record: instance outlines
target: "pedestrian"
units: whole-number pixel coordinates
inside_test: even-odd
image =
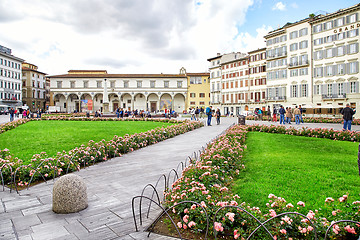
[[[263,119],[263,112],[260,108],[258,111],[258,116],[261,122]]]
[[[202,106],[200,109],[200,118],[204,118],[205,112],[204,114],[204,109]]]
[[[26,118],[27,114],[27,111],[25,110],[24,109],[22,114],[23,118]]]
[[[218,126],[220,123],[220,121],[221,113],[219,108],[217,108],[217,111],[215,113],[217,124]]]
[[[196,122],[195,108],[191,108],[190,107],[189,112],[190,110],[191,120],[195,120]]]
[[[302,116],[303,112],[302,106],[300,105],[299,104],[300,115],[300,119],[301,123],[304,123]]]
[[[280,124],[285,124],[285,114],[286,112],[283,106],[281,106],[279,110],[280,118]]]
[[[349,130],[350,132],[351,130],[351,124],[353,119],[353,115],[354,115],[356,111],[354,111],[351,107],[350,109],[350,104],[346,104],[346,107],[341,110],[340,112],[343,116],[344,122],[343,127],[343,131]]]
[[[296,106],[293,113],[294,113],[295,119],[296,124],[300,124],[300,120],[301,112],[299,108],[297,107],[299,106]]]
[[[10,117],[10,121],[11,123],[14,119],[14,116],[15,112],[12,106],[10,110],[9,111]]]
[[[206,108],[206,114],[208,118],[207,121],[207,125],[210,126],[211,126],[212,114],[212,106],[210,106]]]
[[[275,107],[273,109],[273,120],[272,118],[273,122],[277,122],[277,111]]]
[[[289,108],[286,108],[286,112],[285,115],[286,119],[286,123],[291,124],[291,119],[293,115],[292,116],[292,112],[291,107],[287,107]]]
[[[271,111],[270,106],[268,106],[267,115],[268,120],[270,123],[271,119]]]
[[[198,121],[199,119],[200,109],[197,107],[196,106],[195,112],[195,116]]]

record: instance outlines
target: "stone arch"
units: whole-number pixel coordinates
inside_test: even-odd
[[[149,110],[151,112],[155,112],[159,110],[159,97],[156,93],[152,93],[147,96],[147,110]]]
[[[135,109],[142,110],[146,110],[146,101],[147,103],[145,95],[142,93],[138,93],[134,95],[134,111]]]
[[[58,107],[60,112],[65,112],[66,110],[66,98],[64,94],[60,93],[57,93],[53,96],[54,100],[54,106]]]
[[[185,110],[185,106],[186,98],[183,93],[179,93],[175,94],[175,95],[173,99],[173,110],[175,110],[175,112],[181,113]]]
[[[173,100],[171,95],[167,93],[165,93],[161,95],[160,100],[160,110],[163,111],[166,109],[168,109],[172,108],[172,106]]]
[[[108,96],[109,100],[109,111],[111,112],[115,112],[117,108],[121,107],[120,106],[120,103],[118,94],[114,93],[110,93]]]
[[[102,106],[103,100],[103,94],[101,93],[97,93],[94,95],[93,102],[93,109],[94,113],[96,111],[102,111],[103,105]]]
[[[81,102],[81,112],[93,112],[93,101],[92,96],[88,93],[83,93],[80,98]]]
[[[80,99],[78,95],[74,93],[70,93],[67,98],[66,111],[68,112],[72,112],[76,111],[79,112],[80,110]]]
[[[133,99],[131,95],[129,93],[126,93],[122,94],[121,98],[120,98],[123,105],[120,107],[123,108],[125,110],[132,110]]]

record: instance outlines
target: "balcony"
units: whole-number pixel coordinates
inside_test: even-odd
[[[327,99],[346,99],[346,93],[342,93],[344,94],[322,94],[322,99],[326,100]]]
[[[305,61],[303,61],[291,63],[288,65],[288,68],[295,68],[300,67],[307,66],[309,65],[309,61],[307,60]]]
[[[279,53],[272,55],[267,55],[267,60],[272,59],[280,58],[285,57],[287,57],[287,51],[284,52],[280,53]]]
[[[286,96],[275,96],[273,97],[267,97],[266,100],[269,101],[285,101],[286,100]]]
[[[211,89],[211,93],[218,92],[220,92],[220,89]]]

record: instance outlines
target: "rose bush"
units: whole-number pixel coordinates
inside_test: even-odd
[[[241,126],[237,125],[227,130],[225,134],[212,142],[200,156],[200,160],[191,164],[184,170],[182,175],[165,193],[164,206],[170,208],[178,227],[184,230],[190,231],[194,234],[204,233],[206,228],[206,219],[204,211],[198,205],[189,203],[177,204],[183,201],[195,201],[205,208],[209,216],[210,228],[214,230],[216,234],[220,234],[230,239],[246,239],[259,225],[255,218],[262,222],[268,221],[265,225],[273,235],[275,239],[314,239],[316,230],[317,237],[324,237],[328,227],[337,220],[348,220],[359,221],[360,201],[349,202],[347,195],[342,195],[336,201],[331,198],[324,199],[324,207],[316,210],[311,210],[301,201],[295,204],[289,203],[283,198],[270,194],[268,203],[264,207],[252,206],[244,202],[240,202],[240,197],[231,191],[232,180],[239,175],[245,167],[242,158],[243,152],[246,148],[245,141],[247,131],[263,131],[287,134],[298,134],[304,136],[319,136],[331,138],[339,138],[338,134],[330,130],[303,130],[287,129],[283,127],[251,126]],[[347,223],[333,225],[328,236],[332,239],[357,239],[356,235],[359,233],[359,226]],[[267,239],[268,235],[264,229],[260,228],[255,234],[254,239]],[[350,139],[354,137],[351,132],[347,134]],[[295,212],[301,215],[288,212]]]

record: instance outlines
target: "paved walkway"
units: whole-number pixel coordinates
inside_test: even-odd
[[[72,214],[56,214],[52,212],[52,193],[53,181],[34,186],[17,194],[9,191],[0,191],[0,239],[42,240],[57,239],[146,239],[144,232],[136,233],[132,217],[131,201],[134,196],[140,195],[143,188],[149,183],[154,184],[162,174],[168,174],[171,169],[177,167],[179,162],[183,161],[195,151],[200,150],[210,140],[218,135],[235,122],[235,118],[224,118],[221,125],[216,125],[201,128],[147,147],[122,156],[81,170],[75,173],[83,178],[87,184],[89,207],[81,212]],[[167,239],[152,234],[152,239]]]
[[[208,142],[234,123],[237,122],[237,118],[222,118],[222,124],[209,127],[204,127],[125,155],[87,168],[75,173],[84,178],[88,188],[89,207],[81,212],[72,214],[56,214],[52,212],[52,193],[53,181],[34,186],[17,194],[8,190],[0,192],[0,239],[42,240],[57,239],[122,239],[126,240],[147,239],[145,232],[135,232],[131,207],[131,199],[140,194],[145,185],[149,183],[154,184],[162,174],[168,174],[170,170],[177,167],[179,162],[183,161],[195,151],[199,150]],[[317,124],[305,123],[298,126],[294,124],[284,126],[317,128],[323,127],[341,130],[341,124]],[[246,121],[247,124],[279,124],[277,123]],[[152,234],[150,239],[171,239],[165,237]],[[353,126],[354,130],[360,130],[360,126]]]

